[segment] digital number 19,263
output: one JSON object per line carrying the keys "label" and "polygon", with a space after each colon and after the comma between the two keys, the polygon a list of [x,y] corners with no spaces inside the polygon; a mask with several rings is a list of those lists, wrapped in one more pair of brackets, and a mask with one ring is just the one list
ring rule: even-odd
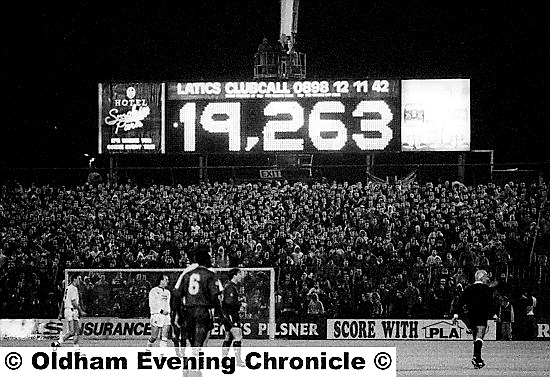
{"label": "digital number 19,263", "polygon": [[[288,137],[281,138],[277,136],[285,133],[289,134],[296,133],[308,121],[308,135],[314,147],[320,151],[339,151],[347,144],[350,131],[341,119],[324,119],[321,114],[345,114],[345,105],[339,101],[320,101],[314,104],[310,111],[306,111],[297,101],[274,101],[267,104],[262,111],[267,121],[262,130],[263,151],[304,151],[304,139]],[[238,152],[242,150],[242,136],[246,137],[244,151],[251,151],[260,141],[260,135],[242,135],[241,118],[241,102],[211,102],[202,110],[197,119],[197,107],[195,102],[188,102],[179,109],[179,123],[175,122],[172,126],[177,127],[183,123],[183,148],[185,152],[194,152],[197,148],[197,122],[205,132],[216,134],[226,134],[228,138],[228,144],[227,151]],[[382,150],[388,145],[393,137],[393,132],[389,125],[394,116],[388,104],[382,100],[363,100],[357,104],[352,112],[352,117],[360,119],[360,133],[351,133],[351,139],[360,150]],[[365,116],[373,113],[378,114],[374,117]],[[372,137],[373,133],[378,137]]]}

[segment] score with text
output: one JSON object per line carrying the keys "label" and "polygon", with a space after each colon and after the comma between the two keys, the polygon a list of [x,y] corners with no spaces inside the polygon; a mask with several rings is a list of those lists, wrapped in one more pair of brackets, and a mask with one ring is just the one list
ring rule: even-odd
{"label": "score with text", "polygon": [[377,151],[391,149],[390,145],[399,146],[399,104],[397,99],[388,97],[375,99],[341,98],[337,100],[323,100],[319,98],[306,98],[287,100],[247,99],[224,101],[217,100],[171,101],[167,107],[167,153],[208,152],[226,153],[231,152],[348,152]]}

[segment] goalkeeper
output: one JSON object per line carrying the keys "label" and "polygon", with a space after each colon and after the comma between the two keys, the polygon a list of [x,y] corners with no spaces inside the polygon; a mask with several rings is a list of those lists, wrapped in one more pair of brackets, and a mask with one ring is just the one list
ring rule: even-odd
{"label": "goalkeeper", "polygon": [[243,273],[237,268],[229,270],[229,281],[225,286],[223,291],[222,306],[222,323],[225,329],[225,338],[222,347],[222,351],[223,357],[226,357],[232,344],[234,349],[237,365],[241,366],[245,365],[241,358],[241,353],[242,331],[239,313],[240,307],[238,292],[238,286],[241,282],[243,278]]}
{"label": "goalkeeper", "polygon": [[52,342],[52,347],[58,347],[72,336],[73,340],[74,347],[79,347],[78,343],[80,330],[80,318],[86,315],[80,303],[78,288],[81,282],[81,277],[79,273],[75,273],[71,275],[71,284],[69,284],[65,291],[64,298],[60,308],[59,319],[63,317],[66,323],[67,333],[64,334],[60,333],[57,341]]}
{"label": "goalkeeper", "polygon": [[151,347],[154,343],[160,336],[160,344],[162,347],[166,347],[170,329],[170,312],[171,292],[166,288],[169,283],[169,279],[168,275],[164,274],[159,277],[157,286],[152,288],[149,293],[149,304],[151,316],[151,334],[146,347]]}

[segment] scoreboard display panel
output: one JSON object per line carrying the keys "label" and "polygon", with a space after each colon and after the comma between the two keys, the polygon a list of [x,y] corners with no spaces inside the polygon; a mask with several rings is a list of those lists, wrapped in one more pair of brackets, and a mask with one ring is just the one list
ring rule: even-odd
{"label": "scoreboard display panel", "polygon": [[399,80],[378,78],[374,79],[359,79],[284,81],[175,82],[161,83],[113,83],[99,84],[99,104],[98,137],[99,153],[123,154],[144,153],[188,154],[321,153],[361,153],[391,151],[469,151],[471,142],[470,103],[470,79],[443,79]]}
{"label": "scoreboard display panel", "polygon": [[372,151],[400,150],[400,85],[398,80],[366,80],[251,82],[226,82],[168,83],[166,87],[165,123],[166,153],[224,153],[305,152],[310,153],[339,152],[352,153]]}

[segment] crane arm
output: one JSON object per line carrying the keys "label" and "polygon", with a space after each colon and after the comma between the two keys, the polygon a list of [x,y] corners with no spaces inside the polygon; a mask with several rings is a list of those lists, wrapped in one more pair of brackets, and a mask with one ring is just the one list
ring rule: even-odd
{"label": "crane arm", "polygon": [[281,38],[287,37],[291,39],[291,42],[295,42],[293,40],[297,33],[299,4],[299,0],[281,0],[281,13],[280,32]]}

